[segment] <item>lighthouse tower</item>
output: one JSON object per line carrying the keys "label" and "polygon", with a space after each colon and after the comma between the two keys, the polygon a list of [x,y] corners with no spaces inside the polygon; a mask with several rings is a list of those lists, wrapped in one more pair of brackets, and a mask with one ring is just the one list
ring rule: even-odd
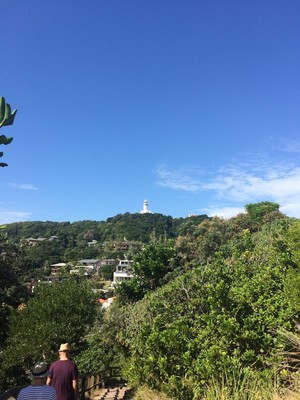
{"label": "lighthouse tower", "polygon": [[147,199],[145,199],[143,205],[143,210],[140,211],[141,214],[151,213],[150,209],[149,211],[148,208],[148,203]]}

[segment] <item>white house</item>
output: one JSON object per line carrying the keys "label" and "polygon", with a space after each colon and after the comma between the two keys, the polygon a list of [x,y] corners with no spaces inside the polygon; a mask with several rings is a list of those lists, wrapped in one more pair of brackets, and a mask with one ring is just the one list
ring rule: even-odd
{"label": "white house", "polygon": [[97,271],[101,264],[101,260],[97,259],[83,259],[77,262],[77,263],[71,271],[70,269],[70,274],[75,274],[80,272],[78,271],[84,271],[84,275],[91,275],[97,272]]}
{"label": "white house", "polygon": [[116,270],[113,275],[113,279],[112,286],[114,286],[125,281],[133,278],[134,276],[131,271],[131,268],[133,264],[133,260],[120,260],[117,266],[116,265]]}
{"label": "white house", "polygon": [[51,264],[50,266],[51,270],[51,274],[53,275],[57,275],[59,273],[60,269],[66,267],[67,265],[67,263],[60,262],[62,263]]}
{"label": "white house", "polygon": [[86,244],[88,245],[86,246],[91,247],[95,247],[97,243],[97,240],[94,239]]}

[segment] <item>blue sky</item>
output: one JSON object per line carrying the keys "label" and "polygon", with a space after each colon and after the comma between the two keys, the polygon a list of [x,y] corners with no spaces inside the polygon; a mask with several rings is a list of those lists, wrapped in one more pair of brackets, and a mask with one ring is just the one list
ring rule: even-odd
{"label": "blue sky", "polygon": [[281,205],[281,212],[300,218],[300,0],[226,0],[180,0],[50,0],[11,0],[0,4],[1,61],[0,94],[18,111],[14,126],[2,128],[1,133],[15,138],[9,146],[1,146],[8,167],[0,169],[0,223],[23,221],[60,221],[103,220],[120,213],[141,211],[145,197],[151,211],[178,217],[196,214],[218,215],[227,218],[243,211],[245,204],[261,201],[275,201]]}

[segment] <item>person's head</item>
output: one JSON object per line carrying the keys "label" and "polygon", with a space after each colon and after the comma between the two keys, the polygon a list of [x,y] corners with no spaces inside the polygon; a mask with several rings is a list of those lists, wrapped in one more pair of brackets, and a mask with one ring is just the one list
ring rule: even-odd
{"label": "person's head", "polygon": [[63,343],[62,345],[61,343],[59,350],[58,350],[60,358],[68,358],[70,350],[71,350],[69,343]]}
{"label": "person's head", "polygon": [[44,361],[40,361],[36,363],[35,364],[33,367],[30,375],[34,384],[45,384],[46,382],[46,380],[49,374],[47,363]]}

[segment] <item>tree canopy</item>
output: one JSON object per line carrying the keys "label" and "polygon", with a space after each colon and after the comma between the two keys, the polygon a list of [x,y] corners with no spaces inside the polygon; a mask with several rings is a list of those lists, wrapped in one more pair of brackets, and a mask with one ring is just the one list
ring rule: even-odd
{"label": "tree canopy", "polygon": [[278,212],[279,210],[280,205],[277,203],[266,201],[265,201],[257,203],[253,203],[245,205],[245,208],[247,212],[253,221],[260,221],[262,220],[264,216],[273,212]]}
{"label": "tree canopy", "polygon": [[26,369],[31,367],[34,362],[44,357],[48,362],[53,361],[56,356],[60,343],[69,342],[74,348],[74,354],[79,351],[86,333],[90,329],[94,322],[96,317],[96,305],[95,296],[91,290],[89,283],[85,281],[79,281],[75,279],[71,279],[55,284],[40,284],[35,289],[35,295],[27,303],[19,307],[9,318],[10,326],[6,349],[3,354],[3,365],[8,370],[19,366],[23,371],[23,376]]}

